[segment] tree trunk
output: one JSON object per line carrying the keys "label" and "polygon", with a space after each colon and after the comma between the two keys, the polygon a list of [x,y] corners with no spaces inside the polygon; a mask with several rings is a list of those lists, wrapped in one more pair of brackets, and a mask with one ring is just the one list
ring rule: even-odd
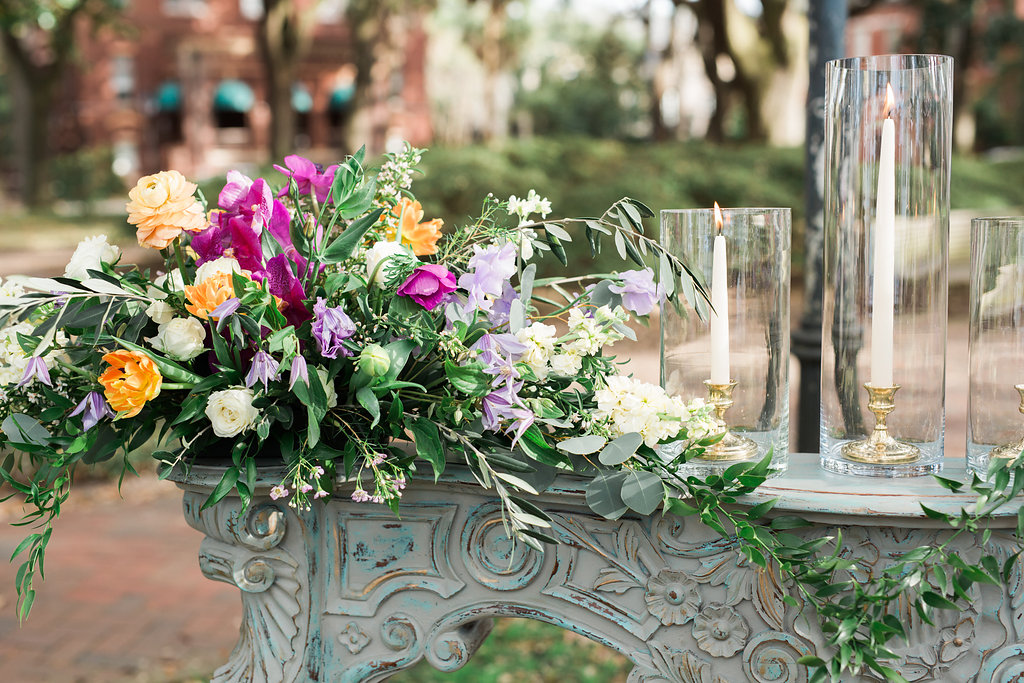
{"label": "tree trunk", "polygon": [[267,85],[267,96],[270,113],[270,158],[278,162],[293,151],[296,131],[296,118],[292,103],[292,88],[298,73],[299,64],[308,47],[312,25],[312,17],[315,7],[302,7],[294,0],[264,0],[264,13],[258,26],[258,32]]}
{"label": "tree trunk", "polygon": [[698,0],[693,8],[698,20],[697,40],[699,45],[706,75],[712,86],[715,97],[715,109],[708,123],[707,138],[715,142],[721,142],[725,136],[725,122],[729,109],[729,85],[723,81],[718,71],[717,59],[719,55],[729,53],[725,32],[725,16],[721,0]]}

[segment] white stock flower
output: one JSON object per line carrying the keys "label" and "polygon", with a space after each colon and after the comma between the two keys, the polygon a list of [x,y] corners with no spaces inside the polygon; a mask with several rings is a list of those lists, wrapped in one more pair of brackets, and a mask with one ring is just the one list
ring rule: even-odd
{"label": "white stock flower", "polygon": [[175,310],[168,304],[161,300],[152,303],[146,310],[146,314],[155,322],[160,325],[170,322],[174,317]]}
{"label": "white stock flower", "polygon": [[158,333],[155,337],[147,339],[154,349],[158,350],[175,359],[184,361],[193,359],[205,350],[206,328],[198,319],[191,317],[178,317],[159,324]]}
{"label": "white stock flower", "polygon": [[253,391],[247,388],[232,388],[211,393],[205,412],[211,423],[214,432],[218,437],[225,438],[235,436],[248,429],[252,428],[259,416],[259,411],[252,405],[254,396]]}
{"label": "white stock flower", "polygon": [[383,240],[375,243],[365,252],[365,263],[368,278],[372,277],[372,283],[383,288],[387,269],[390,263],[384,263],[385,260],[395,256],[409,256],[409,252],[399,243]]}
{"label": "white stock flower", "polygon": [[565,376],[572,376],[578,374],[582,366],[582,357],[579,352],[572,349],[568,349],[563,353],[555,354],[551,359],[551,369],[556,375]]}
{"label": "white stock flower", "polygon": [[[17,383],[21,380],[30,357],[21,347],[18,341],[18,334],[31,336],[35,327],[30,322],[21,322],[0,329],[0,386]],[[68,343],[68,339],[64,331],[57,331],[53,341],[53,349],[44,355],[43,359],[48,368],[52,368],[57,357],[63,353],[60,349]]]}
{"label": "white stock flower", "polygon": [[316,366],[315,369],[321,381],[321,384],[324,386],[327,399],[327,408],[330,409],[336,407],[338,403],[336,388],[333,381],[329,380],[328,371],[320,366]]}
{"label": "white stock flower", "polygon": [[607,420],[615,437],[635,431],[642,436],[646,445],[652,448],[662,441],[677,435],[690,415],[690,411],[680,398],[670,396],[659,386],[642,382],[626,376],[614,375],[606,378],[606,386],[594,392],[598,407],[593,416],[599,420]]}
{"label": "white stock flower", "polygon": [[556,340],[556,328],[552,325],[536,322],[519,330],[516,335],[518,340],[526,345],[527,349],[521,356],[520,360],[528,364],[538,379],[543,380],[547,377],[549,369],[548,364],[553,353]]}
{"label": "white stock flower", "polygon": [[567,347],[583,355],[590,356],[598,354],[604,346],[610,345],[623,338],[622,334],[615,330],[612,326],[622,320],[617,311],[613,311],[606,306],[602,306],[593,311],[593,315],[589,317],[581,307],[570,309],[568,322],[570,337],[574,337]]}
{"label": "white stock flower", "polygon": [[119,258],[121,253],[118,247],[108,243],[107,236],[102,234],[83,239],[77,246],[65,270],[66,277],[82,280],[89,278],[88,269],[102,271],[102,263],[115,263]]}
{"label": "white stock flower", "polygon": [[198,267],[196,272],[195,283],[199,284],[212,277],[219,274],[226,274],[234,272],[242,273],[243,271],[237,260],[231,257],[221,257],[205,263]]}
{"label": "white stock flower", "polygon": [[15,298],[20,297],[25,294],[25,289],[19,282],[8,280],[5,283],[0,277],[0,298],[6,297]]}

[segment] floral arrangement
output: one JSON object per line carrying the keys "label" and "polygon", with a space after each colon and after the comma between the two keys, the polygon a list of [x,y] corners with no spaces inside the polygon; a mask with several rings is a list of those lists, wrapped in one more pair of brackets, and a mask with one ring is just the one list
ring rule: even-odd
{"label": "floral arrangement", "polygon": [[[175,170],[144,177],[129,194],[128,215],[141,245],[160,251],[165,264],[158,275],[121,262],[119,250],[100,235],[81,242],[61,278],[8,280],[0,293],[1,442],[28,455],[4,461],[0,474],[32,506],[28,519],[42,524],[17,551],[27,555],[17,586],[25,614],[34,596],[32,582],[77,465],[122,456],[153,441],[165,472],[197,462],[224,465],[224,475],[206,503],[211,506],[234,489],[245,503],[251,498],[260,464],[285,464],[288,473],[269,495],[301,509],[330,496],[340,478],[355,483],[353,500],[387,504],[397,511],[404,486],[416,472],[440,476],[448,459],[462,460],[500,498],[510,534],[533,546],[546,539],[546,515],[523,496],[543,489],[559,469],[596,474],[592,505],[603,514],[651,513],[666,496],[661,472],[713,441],[714,423],[703,400],[688,402],[626,375],[611,352],[616,341],[636,336],[627,323],[635,316],[643,321],[664,299],[704,296],[684,264],[643,234],[643,218],[654,214],[638,200],[622,199],[599,218],[552,220],[550,202],[532,191],[524,198],[486,196],[479,218],[449,229],[440,219],[427,220],[409,188],[422,151],[407,146],[369,173],[362,152],[324,170],[298,155],[286,157],[279,188],[232,170],[213,207]],[[582,226],[595,253],[605,236],[638,267],[618,273],[537,279],[535,259],[553,256],[565,266],[569,225]],[[664,460],[655,450],[660,443],[683,440],[682,454]],[[659,266],[660,279],[644,262],[649,254]]]}

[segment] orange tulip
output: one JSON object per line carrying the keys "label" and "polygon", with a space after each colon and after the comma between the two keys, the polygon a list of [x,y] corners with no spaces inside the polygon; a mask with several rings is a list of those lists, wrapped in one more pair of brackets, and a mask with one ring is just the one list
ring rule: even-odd
{"label": "orange tulip", "polygon": [[232,280],[232,273],[218,273],[195,285],[186,285],[184,289],[186,300],[185,308],[191,313],[201,319],[207,319],[210,312],[225,301],[236,296]]}
{"label": "orange tulip", "polygon": [[398,217],[401,233],[402,242],[411,246],[415,255],[419,256],[436,254],[438,250],[436,244],[441,237],[441,229],[443,222],[440,218],[425,222],[421,222],[424,213],[421,204],[417,201],[403,197],[393,209],[392,214]]}
{"label": "orange tulip", "polygon": [[137,238],[140,245],[156,249],[166,248],[183,230],[197,232],[207,227],[208,222],[201,205],[194,197],[196,185],[187,181],[179,172],[171,170],[143,177],[129,193],[130,202],[126,206],[129,223],[137,226]]}
{"label": "orange tulip", "polygon": [[117,350],[104,355],[102,359],[111,366],[99,377],[99,382],[104,388],[105,397],[113,409],[127,417],[132,417],[138,414],[147,402],[159,395],[163,378],[154,362],[143,353],[125,350]]}

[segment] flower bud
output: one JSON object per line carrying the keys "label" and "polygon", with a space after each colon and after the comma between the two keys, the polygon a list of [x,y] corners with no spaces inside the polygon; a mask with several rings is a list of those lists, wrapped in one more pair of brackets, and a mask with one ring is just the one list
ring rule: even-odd
{"label": "flower bud", "polygon": [[361,351],[357,364],[359,370],[373,377],[377,377],[382,376],[387,373],[390,367],[390,356],[384,348],[377,344],[370,344]]}

